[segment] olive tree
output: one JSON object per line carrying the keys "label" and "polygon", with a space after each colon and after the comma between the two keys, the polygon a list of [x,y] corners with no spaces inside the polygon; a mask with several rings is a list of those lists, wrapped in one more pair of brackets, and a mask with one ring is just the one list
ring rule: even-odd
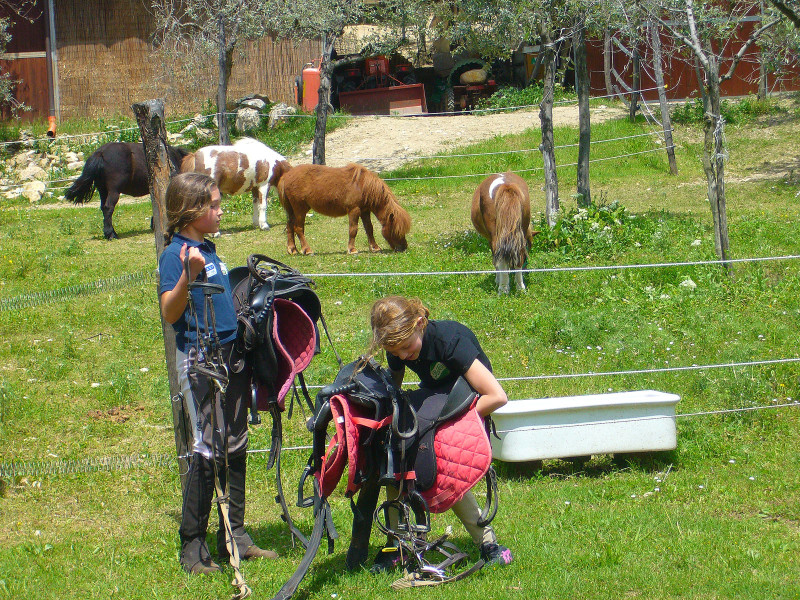
{"label": "olive tree", "polygon": [[[0,0],[0,54],[5,53],[7,45],[11,40],[12,16],[31,21],[37,18],[41,12],[36,4],[36,0]],[[17,116],[20,111],[29,109],[15,97],[15,88],[19,82],[13,78],[11,73],[3,71],[0,67],[0,105],[7,107],[12,116]]]}
{"label": "olive tree", "polygon": [[640,4],[650,19],[654,21],[695,56],[702,74],[702,87],[704,107],[704,148],[702,162],[707,181],[707,194],[711,209],[714,229],[715,249],[720,260],[727,261],[729,257],[729,248],[724,170],[727,151],[724,136],[725,122],[721,112],[721,84],[732,78],[740,62],[761,36],[778,22],[780,18],[771,18],[755,27],[735,54],[729,56],[723,53],[729,46],[727,42],[735,35],[740,34],[749,16],[757,12],[757,1],[736,1],[725,5],[712,3],[697,4],[692,0],[646,0]]}
{"label": "olive tree", "polygon": [[150,0],[156,22],[155,45],[170,66],[182,65],[182,75],[194,79],[205,78],[207,62],[216,59],[218,76],[216,100],[220,144],[231,144],[226,112],[227,98],[227,88],[234,62],[234,54],[238,43],[244,39],[258,39],[268,34],[267,19],[272,3],[258,0]]}
{"label": "olive tree", "polygon": [[313,162],[317,164],[325,164],[325,135],[328,113],[333,110],[330,101],[332,73],[336,65],[332,60],[334,46],[343,33],[346,26],[356,24],[365,19],[368,12],[367,7],[361,0],[273,0],[269,23],[270,28],[274,30],[278,36],[290,39],[321,39],[323,51],[320,69],[319,101],[316,110],[317,115],[313,147]]}

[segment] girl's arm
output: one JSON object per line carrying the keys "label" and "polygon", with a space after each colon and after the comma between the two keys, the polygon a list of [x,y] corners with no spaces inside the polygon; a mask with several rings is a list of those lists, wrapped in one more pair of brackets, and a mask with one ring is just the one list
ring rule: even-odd
{"label": "girl's arm", "polygon": [[500,384],[492,373],[486,366],[476,358],[464,375],[465,379],[480,395],[476,407],[478,412],[481,417],[485,417],[506,404],[508,400],[507,396]]}
{"label": "girl's arm", "polygon": [[[161,294],[160,298],[160,302],[162,314],[165,320],[171,324],[175,323],[185,311],[188,301],[188,282],[185,270],[184,270],[174,288]],[[193,247],[189,249],[189,268],[192,282],[205,266],[205,261],[198,248]],[[184,244],[180,252],[180,259],[182,264],[186,255],[187,244]]]}

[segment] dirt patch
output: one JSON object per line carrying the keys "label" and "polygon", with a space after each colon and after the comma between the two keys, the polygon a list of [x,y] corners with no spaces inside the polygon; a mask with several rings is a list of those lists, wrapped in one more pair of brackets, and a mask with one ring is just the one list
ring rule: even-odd
{"label": "dirt patch", "polygon": [[[507,113],[492,113],[484,115],[459,115],[396,118],[390,117],[360,117],[329,134],[326,139],[326,164],[336,167],[351,162],[356,162],[376,171],[392,170],[421,157],[434,155],[458,147],[497,136],[520,133],[526,129],[540,127],[538,110],[530,109]],[[578,126],[578,108],[574,105],[553,107],[553,126]],[[600,106],[591,110],[591,123],[595,124],[628,114],[623,108]],[[289,158],[293,164],[311,163],[311,145],[309,144],[302,152]]]}

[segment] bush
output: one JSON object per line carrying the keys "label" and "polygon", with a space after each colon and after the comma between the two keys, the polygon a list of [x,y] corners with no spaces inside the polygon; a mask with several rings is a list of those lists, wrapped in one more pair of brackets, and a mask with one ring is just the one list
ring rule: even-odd
{"label": "bush", "polygon": [[[721,113],[727,123],[734,124],[743,124],[751,122],[761,116],[779,113],[785,111],[772,99],[761,100],[754,96],[749,96],[737,101],[721,100]],[[675,108],[671,115],[672,121],[681,124],[703,124],[704,111],[702,98],[694,98],[693,100],[689,100],[684,104]]]}
{"label": "bush", "polygon": [[[536,82],[522,89],[511,86],[499,88],[490,98],[478,100],[477,108],[508,108],[522,106],[536,105],[540,103],[543,97],[543,84]],[[566,99],[572,99],[576,96],[571,92],[566,92],[563,87],[557,84],[554,93],[554,101]]]}
{"label": "bush", "polygon": [[593,202],[587,207],[576,208],[560,216],[553,227],[549,227],[544,216],[538,226],[539,232],[533,239],[532,249],[544,252],[556,250],[565,253],[576,251],[582,255],[610,248],[624,230],[626,223],[633,218],[617,200],[607,204],[603,203],[597,204]]}

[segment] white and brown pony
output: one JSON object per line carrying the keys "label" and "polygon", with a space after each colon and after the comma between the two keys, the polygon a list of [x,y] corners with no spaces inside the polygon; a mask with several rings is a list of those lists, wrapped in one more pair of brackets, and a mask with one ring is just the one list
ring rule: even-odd
{"label": "white and brown pony", "polygon": [[[472,222],[479,233],[490,241],[499,294],[509,294],[510,284],[508,271],[522,269],[527,257],[531,242],[532,234],[529,228],[530,222],[530,204],[528,186],[522,178],[511,172],[501,174],[491,175],[481,182],[474,194],[471,211]],[[515,278],[517,290],[525,291],[522,273],[517,271]]]}
{"label": "white and brown pony", "polygon": [[357,253],[354,242],[360,218],[367,235],[370,249],[375,252],[381,251],[375,240],[370,214],[374,214],[382,226],[382,234],[393,250],[402,252],[407,248],[406,235],[410,229],[410,215],[398,203],[394,195],[382,179],[362,166],[351,163],[344,167],[337,168],[321,165],[306,164],[293,167],[283,174],[277,185],[279,199],[287,215],[287,249],[290,254],[296,254],[295,234],[300,242],[302,255],[312,253],[304,234],[305,218],[310,209],[322,215],[333,217],[349,216],[349,227],[348,254]]}
{"label": "white and brown pony", "polygon": [[290,165],[284,157],[264,144],[252,138],[242,138],[231,146],[219,145],[206,146],[185,157],[181,164],[181,172],[197,172],[207,174],[215,180],[222,194],[234,195],[251,192],[253,200],[253,226],[265,230],[270,229],[266,218],[267,198],[270,188],[276,185],[283,173],[289,169]]}

